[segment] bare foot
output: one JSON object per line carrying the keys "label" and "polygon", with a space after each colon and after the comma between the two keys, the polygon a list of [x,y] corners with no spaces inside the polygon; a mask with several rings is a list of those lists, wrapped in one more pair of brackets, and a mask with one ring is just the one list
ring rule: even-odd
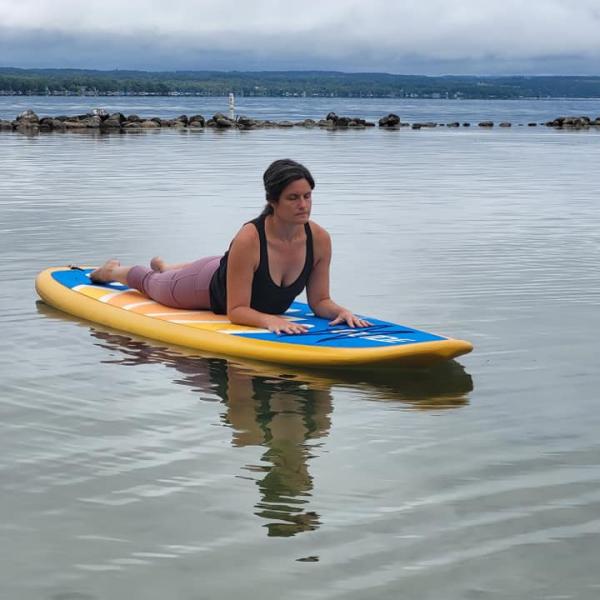
{"label": "bare foot", "polygon": [[109,259],[100,267],[96,269],[90,273],[90,280],[95,283],[104,283],[109,282],[113,280],[112,274],[114,269],[120,266],[120,262],[115,259]]}
{"label": "bare foot", "polygon": [[166,268],[166,264],[164,260],[160,257],[158,256],[154,256],[150,262],[150,266],[153,271],[159,272],[163,272]]}

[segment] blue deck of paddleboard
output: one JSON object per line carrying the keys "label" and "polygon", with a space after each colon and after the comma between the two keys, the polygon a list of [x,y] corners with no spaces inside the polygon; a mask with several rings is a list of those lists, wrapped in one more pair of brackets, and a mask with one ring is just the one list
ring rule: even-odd
{"label": "blue deck of paddleboard", "polygon": [[[365,328],[351,328],[346,325],[329,326],[328,321],[314,316],[308,305],[298,302],[294,302],[286,314],[297,322],[309,327],[309,332],[302,334],[283,334],[279,335],[269,332],[246,332],[234,334],[246,338],[283,343],[323,347],[354,348],[377,348],[404,345],[443,340],[448,338],[370,317],[363,317],[373,325]],[[56,281],[68,288],[73,288],[80,285],[90,285],[89,270],[73,270],[55,271],[52,275]],[[95,284],[115,291],[127,291],[127,286],[117,283]]]}

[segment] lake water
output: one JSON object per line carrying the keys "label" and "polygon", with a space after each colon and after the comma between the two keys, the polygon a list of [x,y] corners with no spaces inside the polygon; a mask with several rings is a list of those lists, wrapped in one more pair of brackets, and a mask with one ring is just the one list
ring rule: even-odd
{"label": "lake water", "polygon": [[[595,599],[600,596],[600,462],[597,335],[600,330],[599,131],[571,132],[526,127],[507,130],[348,131],[292,130],[161,132],[136,135],[0,134],[1,387],[0,420],[0,597],[24,600],[227,599],[249,594],[265,599]],[[46,265],[95,263],[112,255],[133,264],[160,253],[170,260],[184,260],[223,251],[242,222],[255,216],[262,206],[261,174],[270,161],[286,155],[308,164],[317,180],[312,217],[331,231],[334,247],[333,298],[358,312],[473,341],[475,352],[437,369],[373,374],[304,371],[207,357],[128,336],[66,316],[37,301],[32,281]],[[394,110],[410,119],[542,120],[567,113],[600,115],[600,102],[409,103],[403,108],[386,101],[318,102],[261,99],[247,111],[252,117],[301,118],[329,112],[375,117]],[[187,99],[159,100],[109,99],[122,111],[162,115],[223,110],[224,99],[210,99],[196,112]],[[33,99],[1,98],[0,114],[13,117]],[[67,113],[66,105],[37,98],[39,114]]]}

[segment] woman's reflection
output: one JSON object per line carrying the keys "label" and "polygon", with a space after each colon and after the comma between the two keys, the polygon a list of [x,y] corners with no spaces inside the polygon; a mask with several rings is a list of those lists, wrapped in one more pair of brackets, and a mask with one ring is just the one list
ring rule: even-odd
{"label": "woman's reflection", "polygon": [[[258,485],[261,498],[256,505],[256,514],[265,520],[269,536],[291,536],[303,531],[315,530],[320,524],[319,515],[308,509],[314,482],[309,470],[314,441],[327,436],[331,427],[332,389],[341,386],[353,389],[370,400],[402,402],[402,406],[424,410],[456,408],[467,404],[467,394],[473,387],[471,378],[458,363],[450,362],[432,370],[353,372],[342,371],[328,372],[303,371],[265,364],[241,363],[215,358],[205,358],[180,350],[172,350],[95,327],[89,330],[102,346],[119,353],[119,359],[106,361],[123,365],[158,363],[175,369],[179,375],[173,382],[190,387],[204,396],[211,390],[226,407],[220,420],[232,430],[233,447],[256,446],[266,448],[259,465],[245,465],[245,469]],[[70,319],[40,302],[37,310],[49,317]]]}

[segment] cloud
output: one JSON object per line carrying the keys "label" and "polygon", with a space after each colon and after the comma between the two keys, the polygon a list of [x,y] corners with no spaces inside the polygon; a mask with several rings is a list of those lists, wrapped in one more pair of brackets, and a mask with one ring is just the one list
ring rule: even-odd
{"label": "cloud", "polygon": [[275,0],[256,0],[244,4],[233,0],[161,0],[150,3],[145,0],[110,0],[81,2],[77,0],[0,0],[0,54],[3,66],[74,66],[95,68],[198,69],[314,68],[406,72],[536,72],[568,68],[580,72],[596,72],[600,50],[600,7],[597,0],[531,0],[524,5],[520,0],[403,0],[371,0],[369,5],[357,0],[304,0],[303,4]]}

